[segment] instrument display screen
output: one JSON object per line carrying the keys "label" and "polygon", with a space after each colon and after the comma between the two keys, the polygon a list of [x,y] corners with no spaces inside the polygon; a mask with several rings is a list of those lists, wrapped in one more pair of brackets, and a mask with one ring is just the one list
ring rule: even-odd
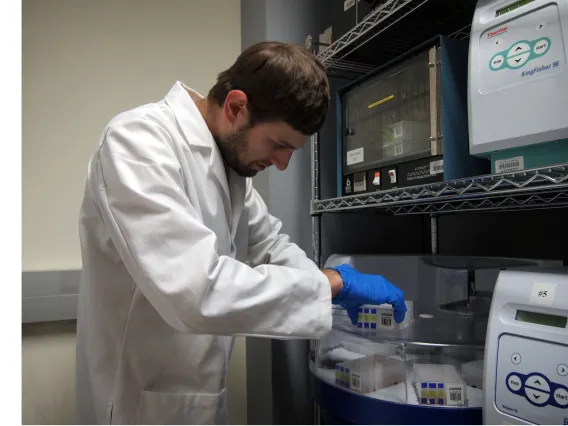
{"label": "instrument display screen", "polygon": [[518,8],[526,5],[536,0],[520,0],[518,1],[513,3],[496,11],[496,17],[503,15],[514,10]]}
{"label": "instrument display screen", "polygon": [[514,320],[530,323],[554,327],[562,328],[566,328],[568,321],[568,317],[525,311],[518,309]]}

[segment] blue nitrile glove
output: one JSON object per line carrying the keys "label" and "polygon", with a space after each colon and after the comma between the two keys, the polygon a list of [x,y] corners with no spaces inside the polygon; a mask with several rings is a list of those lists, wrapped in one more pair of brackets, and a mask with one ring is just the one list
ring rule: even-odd
{"label": "blue nitrile glove", "polygon": [[332,302],[339,305],[347,310],[350,319],[353,324],[357,324],[358,312],[359,307],[366,304],[377,305],[386,303],[393,306],[393,316],[396,323],[400,323],[404,320],[407,309],[405,304],[403,291],[396,287],[383,277],[379,275],[364,274],[359,272],[346,263],[337,267],[330,268],[339,273],[343,281],[343,288]]}

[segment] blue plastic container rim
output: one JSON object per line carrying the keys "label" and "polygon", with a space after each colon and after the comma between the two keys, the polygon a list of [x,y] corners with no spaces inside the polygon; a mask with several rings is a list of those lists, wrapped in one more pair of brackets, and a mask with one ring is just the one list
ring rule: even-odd
{"label": "blue plastic container rim", "polygon": [[396,403],[389,401],[384,401],[347,391],[323,381],[311,373],[312,388],[314,400],[331,415],[342,420],[337,423],[366,424],[406,424],[410,425],[421,424],[445,424],[478,425],[482,424],[482,410],[479,406],[475,408],[467,407],[452,408],[448,407],[435,407]]}

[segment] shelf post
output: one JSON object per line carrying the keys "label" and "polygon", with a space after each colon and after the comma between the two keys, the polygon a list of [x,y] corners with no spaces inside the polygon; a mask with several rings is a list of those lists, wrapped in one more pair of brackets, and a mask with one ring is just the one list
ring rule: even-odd
{"label": "shelf post", "polygon": [[[321,213],[313,214],[313,202],[320,199],[320,183],[318,133],[317,131],[310,137],[311,153],[311,204],[310,211],[312,215],[311,219],[312,223],[312,258],[315,264],[320,268],[322,267],[321,262],[321,255],[320,251],[321,243]],[[319,352],[319,342],[316,340],[310,340],[310,350],[315,352],[315,365],[317,369],[320,365]],[[314,425],[321,425],[320,406],[314,400]],[[314,47],[313,54],[317,56],[317,51]]]}
{"label": "shelf post", "polygon": [[312,227],[312,258],[318,267],[321,267],[321,255],[320,251],[321,239],[321,214],[313,214],[313,202],[320,199],[320,182],[319,159],[319,136],[317,132],[311,136],[311,184],[312,182],[311,199]]}
{"label": "shelf post", "polygon": [[439,254],[438,253],[438,215],[436,214],[430,214],[430,228],[431,246],[431,250],[433,255]]}

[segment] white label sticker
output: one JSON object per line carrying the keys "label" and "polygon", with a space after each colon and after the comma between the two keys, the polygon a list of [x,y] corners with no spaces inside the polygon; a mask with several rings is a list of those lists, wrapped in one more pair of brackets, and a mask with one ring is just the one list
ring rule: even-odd
{"label": "white label sticker", "polygon": [[463,401],[463,389],[460,387],[449,387],[448,390],[448,394],[450,402],[450,403],[455,404],[462,403]]}
{"label": "white label sticker", "polygon": [[430,162],[430,175],[435,175],[441,173],[445,172],[444,171],[443,159],[441,160]]}
{"label": "white label sticker", "polygon": [[553,283],[542,283],[534,282],[532,288],[532,290],[529,303],[534,305],[549,306],[553,304],[557,286],[557,284]]}
{"label": "white label sticker", "polygon": [[345,0],[344,3],[344,11],[346,11],[355,5],[355,0]]}
{"label": "white label sticker", "polygon": [[361,379],[360,375],[353,373],[351,375],[351,384],[353,389],[361,391]]}
{"label": "white label sticker", "polygon": [[361,192],[366,190],[366,172],[362,172],[354,175],[354,192]]}
{"label": "white label sticker", "polygon": [[514,157],[506,159],[500,160],[495,160],[495,173],[508,173],[517,171],[524,170],[524,156],[517,156],[519,157]]}
{"label": "white label sticker", "polygon": [[381,323],[379,324],[383,327],[387,327],[388,328],[392,327],[392,315],[382,314],[380,319]]}
{"label": "white label sticker", "polygon": [[353,150],[347,152],[347,165],[351,165],[363,162],[364,160],[364,148],[362,147],[357,149]]}
{"label": "white label sticker", "polygon": [[352,183],[350,178],[348,177],[345,182],[344,189],[345,196],[346,195],[348,195],[352,193],[353,191]]}
{"label": "white label sticker", "polygon": [[380,172],[375,172],[374,178],[372,183],[376,186],[380,186],[381,182],[381,179]]}
{"label": "white label sticker", "polygon": [[393,133],[395,138],[400,138],[403,136],[403,132],[402,123],[397,123],[397,124],[393,126]]}

